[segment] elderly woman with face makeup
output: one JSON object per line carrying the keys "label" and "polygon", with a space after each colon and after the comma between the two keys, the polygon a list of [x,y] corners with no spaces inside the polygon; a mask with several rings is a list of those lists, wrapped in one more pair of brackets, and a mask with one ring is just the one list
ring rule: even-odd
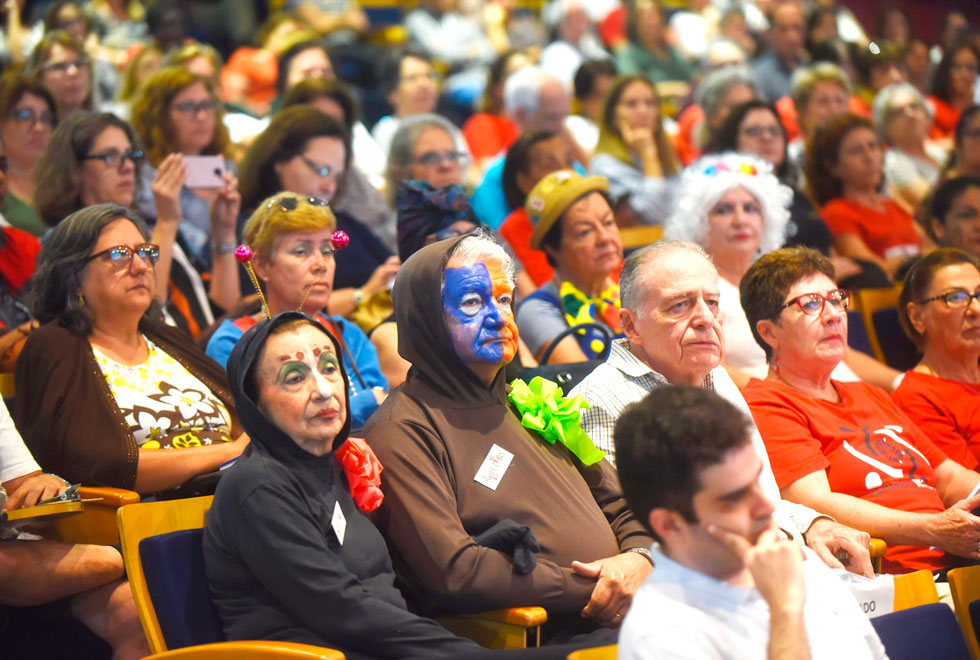
{"label": "elderly woman with face makeup", "polygon": [[941,248],[921,258],[907,272],[899,305],[899,320],[905,333],[922,350],[923,358],[905,377],[892,395],[893,399],[947,456],[968,468],[975,469],[980,465],[980,331],[980,305],[974,304],[980,296],[980,266],[975,256],[954,248]]}
{"label": "elderly woman with face makeup", "polygon": [[[326,202],[319,198],[284,192],[262,201],[245,224],[243,239],[253,252],[252,264],[272,315],[293,310],[306,312],[331,331],[340,341],[345,368],[354,375],[349,384],[351,423],[359,429],[387,395],[388,385],[379,367],[377,353],[360,328],[338,315],[329,315],[327,311],[333,286],[335,270],[333,235],[336,228],[336,221]],[[210,338],[205,352],[219,364],[225,365],[233,349],[244,333],[262,318],[261,312],[225,319]]]}
{"label": "elderly woman with face makeup", "polygon": [[170,490],[237,457],[249,440],[240,433],[222,370],[197,348],[185,333],[162,324],[154,297],[156,283],[153,271],[160,251],[136,212],[115,204],[100,204],[77,211],[57,225],[48,238],[38,260],[32,310],[41,327],[31,333],[16,365],[17,396],[12,412],[17,425],[40,465],[74,482],[133,489],[145,494]]}
{"label": "elderly woman with face makeup", "polygon": [[[469,612],[534,603],[547,609],[552,640],[594,630],[596,625],[617,628],[635,588],[651,567],[641,552],[651,541],[625,507],[612,467],[582,446],[571,449],[559,441],[554,444],[524,427],[510,408],[503,368],[517,352],[517,331],[512,308],[514,262],[498,244],[482,236],[464,236],[424,246],[404,263],[393,292],[401,355],[413,364],[405,383],[389,397],[365,429],[366,437],[385,468],[381,478],[385,499],[375,520],[393,551],[395,567],[408,593],[426,613]],[[511,542],[489,545],[479,538],[508,528],[525,549],[531,533],[539,549],[533,562]]]}
{"label": "elderly woman with face makeup", "polygon": [[769,360],[769,372],[765,380],[753,380],[742,390],[764,441],[781,496],[833,516],[837,521],[883,539],[889,544],[882,566],[883,572],[902,573],[920,569],[938,571],[955,565],[956,556],[980,560],[980,518],[971,513],[980,505],[980,496],[970,496],[980,477],[947,456],[884,391],[866,383],[837,381],[831,375],[846,351],[848,293],[837,287],[831,262],[812,249],[796,247],[778,250],[760,257],[741,280],[740,297],[754,335]]}
{"label": "elderly woman with face makeup", "polygon": [[316,321],[299,312],[286,312],[255,324],[236,346],[227,366],[233,394],[253,443],[221,481],[207,517],[204,538],[204,555],[214,603],[228,640],[275,639],[338,648],[350,658],[467,657],[481,651],[474,643],[455,637],[433,621],[409,613],[398,588],[384,540],[365,514],[375,509],[383,498],[375,480],[381,467],[363,440],[349,439],[351,424],[346,373],[342,366],[341,343]]}

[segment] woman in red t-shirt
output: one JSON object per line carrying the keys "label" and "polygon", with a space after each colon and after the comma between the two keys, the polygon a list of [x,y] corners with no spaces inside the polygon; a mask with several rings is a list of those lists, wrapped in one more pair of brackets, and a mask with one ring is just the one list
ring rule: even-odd
{"label": "woman in red t-shirt", "polygon": [[974,256],[956,248],[942,248],[924,257],[908,271],[899,303],[899,320],[905,332],[923,352],[922,360],[908,372],[900,385],[892,394],[895,401],[947,456],[968,468],[975,469],[980,463],[980,314],[980,265]]}
{"label": "woman in red t-shirt", "polygon": [[875,263],[893,278],[904,263],[927,247],[932,247],[931,242],[909,213],[891,198],[881,192],[883,184],[883,150],[878,136],[870,120],[849,113],[830,119],[819,126],[806,148],[805,172],[810,195],[821,208],[821,215],[833,234],[834,247],[841,256]]}
{"label": "woman in red t-shirt", "polygon": [[889,547],[883,561],[883,571],[902,573],[920,569],[938,571],[954,565],[953,555],[980,560],[980,518],[970,513],[980,505],[980,496],[969,497],[980,476],[947,457],[883,390],[863,382],[831,381],[831,373],[843,357],[846,346],[848,293],[836,287],[831,261],[810,248],[796,247],[777,250],[760,257],[740,281],[740,298],[753,334],[766,353],[770,369],[765,380],[752,380],[743,392],[764,441],[782,497],[833,516],[840,522],[885,540]]}
{"label": "woman in red t-shirt", "polygon": [[973,103],[975,83],[980,69],[980,53],[970,41],[961,41],[947,50],[936,69],[929,99],[935,111],[930,136],[934,139],[951,138],[961,112],[968,106]]}

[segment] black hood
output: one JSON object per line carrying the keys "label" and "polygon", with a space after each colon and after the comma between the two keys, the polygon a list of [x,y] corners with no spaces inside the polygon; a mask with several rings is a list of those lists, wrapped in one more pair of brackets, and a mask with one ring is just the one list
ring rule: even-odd
{"label": "black hood", "polygon": [[274,328],[291,321],[306,320],[329,337],[337,354],[344,385],[346,416],[344,426],[335,439],[330,453],[318,458],[328,457],[347,440],[351,428],[348,378],[343,366],[343,355],[338,341],[328,330],[312,318],[300,312],[290,311],[279,314],[273,318],[260,321],[247,331],[234,346],[227,363],[227,375],[241,426],[250,438],[251,444],[280,459],[295,458],[316,458],[298,446],[293,440],[262,413],[248,392],[246,381],[253,366],[260,356],[263,346]]}
{"label": "black hood", "polygon": [[426,399],[430,403],[452,408],[481,407],[504,401],[506,395],[504,369],[500,370],[489,388],[457,356],[444,316],[441,290],[444,269],[454,246],[465,237],[456,237],[424,246],[401,265],[392,292],[392,297],[398,332],[398,353],[412,365],[403,388],[408,394]]}

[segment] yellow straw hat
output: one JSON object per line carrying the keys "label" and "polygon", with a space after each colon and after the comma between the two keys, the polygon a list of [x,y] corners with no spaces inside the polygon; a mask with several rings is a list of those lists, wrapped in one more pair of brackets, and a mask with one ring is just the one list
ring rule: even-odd
{"label": "yellow straw hat", "polygon": [[527,196],[525,209],[534,228],[530,241],[530,246],[535,249],[540,249],[541,241],[568,207],[582,197],[591,192],[608,192],[608,183],[605,177],[598,176],[584,177],[572,170],[560,170],[549,174],[538,182]]}

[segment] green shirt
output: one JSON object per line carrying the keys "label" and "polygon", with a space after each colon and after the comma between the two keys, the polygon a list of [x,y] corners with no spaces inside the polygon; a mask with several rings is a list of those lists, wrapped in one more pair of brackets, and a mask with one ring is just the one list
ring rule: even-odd
{"label": "green shirt", "polygon": [[615,62],[617,69],[621,75],[644,75],[654,82],[677,81],[690,81],[692,74],[692,66],[673,47],[666,47],[666,59],[661,59],[651,52],[632,42],[627,42],[618,49],[615,55]]}
{"label": "green shirt", "polygon": [[40,218],[33,206],[17,196],[14,193],[7,191],[2,208],[3,216],[10,225],[28,232],[40,239],[49,228]]}

